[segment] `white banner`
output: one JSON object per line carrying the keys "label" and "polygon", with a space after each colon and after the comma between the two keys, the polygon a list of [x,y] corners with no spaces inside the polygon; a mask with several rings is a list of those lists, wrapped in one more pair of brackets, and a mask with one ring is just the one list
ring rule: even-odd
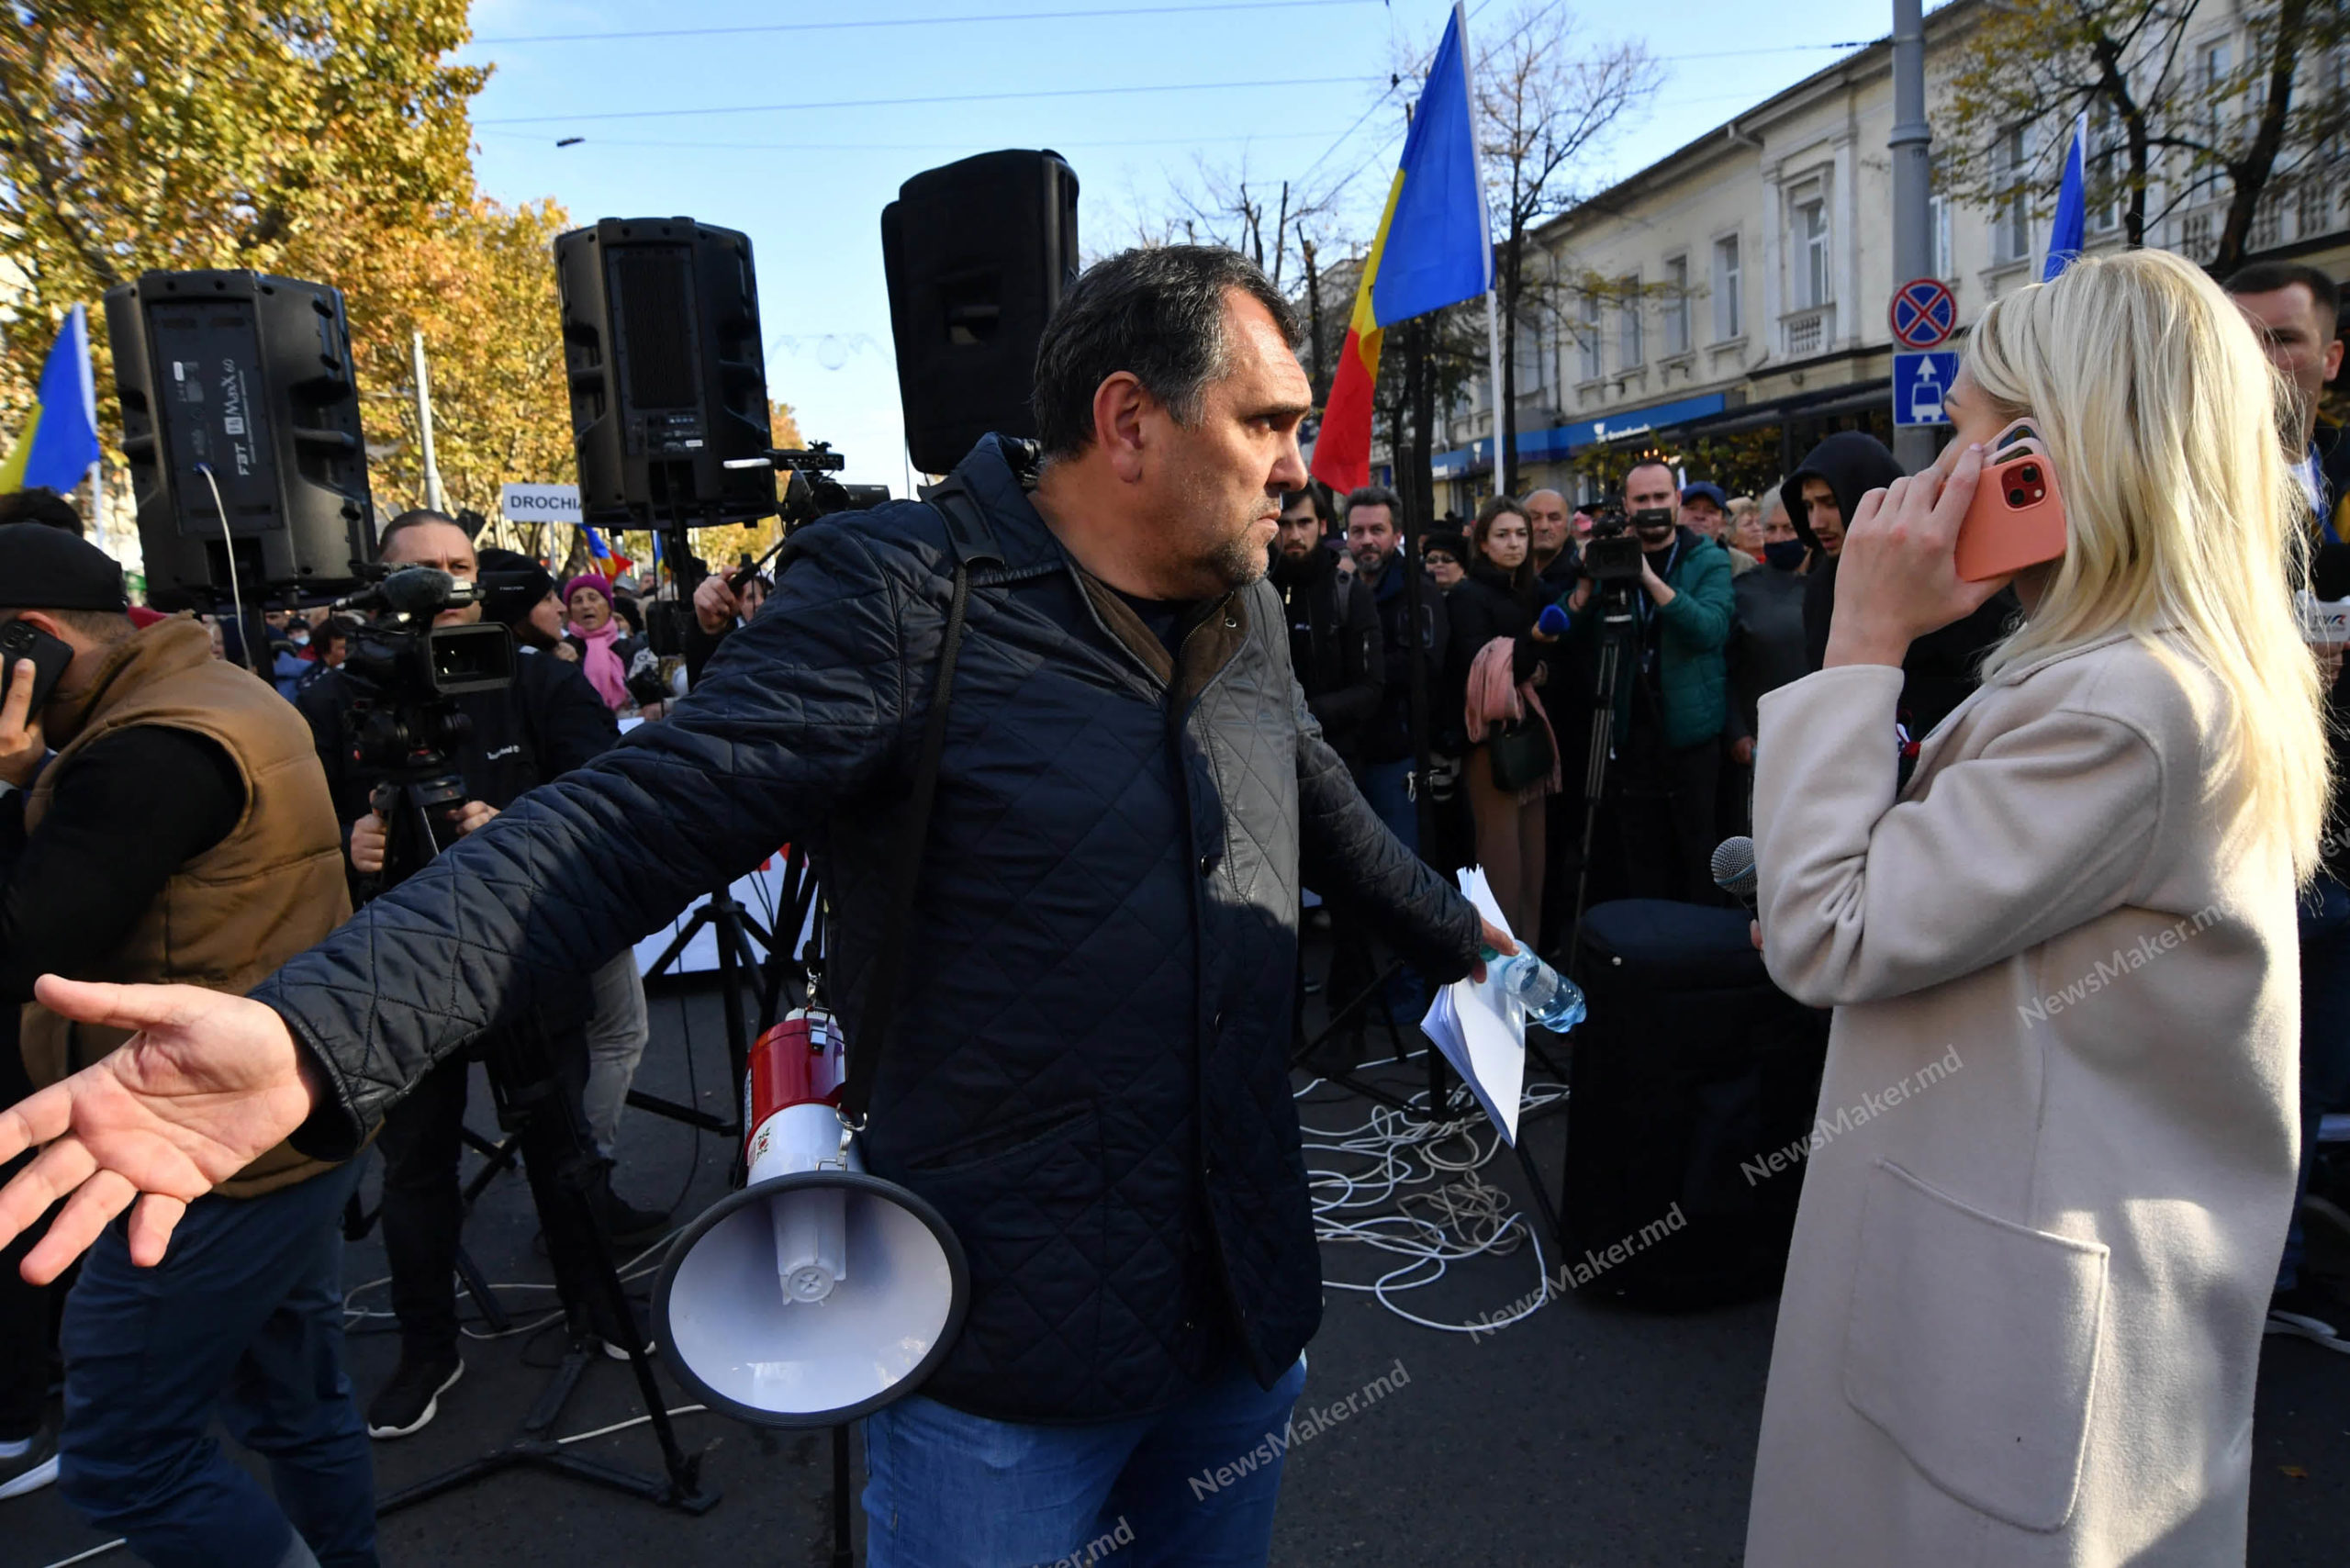
{"label": "white banner", "polygon": [[577,524],[583,521],[576,485],[507,483],[502,487],[501,510],[506,521],[519,523],[546,522]]}

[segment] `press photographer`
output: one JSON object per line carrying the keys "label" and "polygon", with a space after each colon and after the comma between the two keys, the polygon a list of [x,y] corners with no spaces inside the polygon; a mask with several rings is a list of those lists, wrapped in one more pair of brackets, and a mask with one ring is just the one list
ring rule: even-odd
{"label": "press photographer", "polygon": [[[1278,1462],[1203,1499],[1185,1479],[1230,1458],[1232,1432],[1281,1431],[1304,1376],[1300,1352],[1321,1318],[1322,1280],[1286,1062],[1300,879],[1354,901],[1435,981],[1481,969],[1480,946],[1515,946],[1379,823],[1298,698],[1279,599],[1262,576],[1281,495],[1306,483],[1295,430],[1312,406],[1290,305],[1256,266],[1226,251],[1178,245],[1117,255],[1075,281],[1045,331],[1035,382],[1042,448],[985,437],[934,499],[828,519],[794,531],[772,602],[725,644],[677,713],[481,827],[247,999],[41,982],[51,1002],[145,1029],[140,1045],[0,1118],[0,1152],[50,1139],[45,1164],[0,1194],[0,1238],[95,1168],[98,1188],[58,1218],[27,1266],[53,1273],[138,1192],[191,1195],[223,1173],[231,1150],[300,1125],[315,1148],[349,1148],[396,1096],[477,1031],[531,1006],[576,958],[603,957],[791,840],[811,843],[835,915],[829,973],[855,1058],[889,910],[907,802],[951,616],[962,635],[898,1005],[860,1143],[870,1173],[908,1187],[950,1223],[969,1264],[968,1314],[926,1388],[867,1417],[871,1568],[1048,1562],[1099,1536],[1105,1499],[1161,1562],[1262,1562],[1269,1552]],[[169,1238],[165,1196],[132,1227],[150,1258]],[[216,1092],[198,1100],[179,1087],[198,1062]],[[185,1153],[139,1160],[173,1126]]]}
{"label": "press photographer", "polygon": [[[381,1222],[402,1347],[398,1367],[368,1404],[368,1430],[378,1439],[409,1435],[433,1418],[438,1396],[462,1375],[453,1271],[463,1214],[458,1169],[467,1096],[468,1061],[460,1055],[442,1063],[386,1116],[378,1146],[385,1159]],[[511,684],[453,699],[466,725],[449,749],[466,797],[449,810],[446,829],[453,838],[477,830],[534,787],[591,761],[619,738],[613,717],[576,666],[549,655],[515,658]],[[386,868],[386,822],[370,798],[388,769],[353,760],[354,732],[362,716],[384,699],[349,665],[318,678],[298,698],[345,834],[355,899],[375,895]],[[478,580],[478,558],[463,527],[442,514],[416,510],[391,520],[378,544],[385,567],[431,566],[467,585]],[[661,1232],[665,1216],[632,1208],[610,1193],[609,1167],[597,1196],[610,1238],[619,1246],[640,1245]],[[588,995],[588,980],[612,952],[555,954],[554,960],[578,979],[578,997]],[[440,611],[435,626],[468,625],[480,622],[484,607],[476,603]],[[560,1043],[579,1055],[579,1077],[586,1078],[585,1044],[575,1028]]]}
{"label": "press photographer", "polygon": [[[0,528],[0,623],[37,651],[9,671],[0,711],[0,1031],[33,1084],[53,1082],[106,1054],[125,1036],[30,1005],[35,977],[49,972],[103,981],[167,983],[239,993],[348,915],[338,828],[308,734],[281,697],[246,670],[212,659],[206,628],[185,616],[134,630],[118,566],[95,547],[61,529]],[[95,1529],[123,1535],[136,1554],[155,1564],[375,1562],[373,1479],[365,1436],[342,1365],[341,1209],[358,1172],[279,1145],[238,1166],[210,1194],[165,1204],[178,1226],[169,1259],[140,1268],[121,1227],[98,1238],[64,1306],[65,1428],[1,1462],[20,1480],[53,1456],[62,1495]],[[39,1324],[13,1319],[6,1347],[38,1420],[46,1336]],[[276,1500],[211,1439],[214,1422],[270,1462]]]}
{"label": "press photographer", "polygon": [[[1636,589],[1631,596],[1634,642],[1617,689],[1611,803],[1616,809],[1631,896],[1715,902],[1708,859],[1713,846],[1722,734],[1727,711],[1726,648],[1735,607],[1728,552],[1678,521],[1679,496],[1673,471],[1660,461],[1638,464],[1626,476],[1625,503],[1641,554]],[[1601,628],[1601,616],[1578,614],[1574,630],[1587,646]],[[1587,577],[1569,599],[1578,612],[1590,602],[1595,585]]]}

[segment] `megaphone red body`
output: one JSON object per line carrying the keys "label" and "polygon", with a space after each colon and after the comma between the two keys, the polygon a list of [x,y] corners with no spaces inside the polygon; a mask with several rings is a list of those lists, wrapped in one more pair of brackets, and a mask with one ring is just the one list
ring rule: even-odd
{"label": "megaphone red body", "polygon": [[968,1271],[960,1244],[934,1207],[909,1190],[865,1173],[852,1129],[837,1111],[845,1043],[831,1014],[797,1010],[761,1037],[749,1056],[744,1087],[746,1184],[699,1217],[674,1243],[658,1279],[656,1308],[661,1350],[675,1374],[713,1407],[755,1423],[787,1427],[827,1426],[856,1418],[915,1390],[946,1355],[968,1305]]}

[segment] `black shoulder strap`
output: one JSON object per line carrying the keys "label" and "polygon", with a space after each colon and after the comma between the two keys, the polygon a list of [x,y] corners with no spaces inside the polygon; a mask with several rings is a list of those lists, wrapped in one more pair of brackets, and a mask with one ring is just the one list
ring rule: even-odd
{"label": "black shoulder strap", "polygon": [[837,1103],[851,1127],[862,1127],[897,1009],[904,957],[910,946],[915,902],[942,759],[957,655],[965,627],[970,570],[973,562],[1002,563],[983,511],[952,478],[926,497],[947,521],[950,546],[957,558],[948,610],[913,789],[908,806],[892,880],[891,902],[872,970],[859,1040],[849,1041],[847,1070]]}

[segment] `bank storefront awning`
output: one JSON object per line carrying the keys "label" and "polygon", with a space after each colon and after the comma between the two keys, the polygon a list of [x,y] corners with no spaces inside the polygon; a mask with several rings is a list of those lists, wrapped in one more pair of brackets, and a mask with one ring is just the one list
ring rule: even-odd
{"label": "bank storefront awning", "polygon": [[[1718,392],[1632,409],[1617,410],[1601,418],[1516,432],[1516,444],[1519,460],[1555,461],[1587,447],[1626,439],[1720,414],[1729,404],[1726,394]],[[1466,447],[1436,454],[1431,461],[1432,477],[1442,481],[1491,471],[1494,442],[1489,437]]]}

